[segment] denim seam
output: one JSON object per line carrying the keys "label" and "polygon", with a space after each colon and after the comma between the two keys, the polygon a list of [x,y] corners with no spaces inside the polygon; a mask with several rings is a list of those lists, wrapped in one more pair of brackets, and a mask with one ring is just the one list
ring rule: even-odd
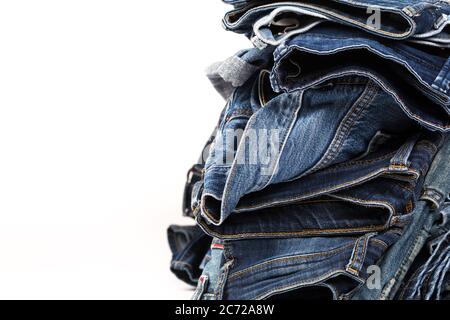
{"label": "denim seam", "polygon": [[421,268],[417,268],[413,273],[410,278],[405,281],[403,285],[404,287],[404,288],[400,293],[397,298],[399,300],[403,300],[405,299],[406,289],[409,288],[412,282],[417,276],[421,271]]}
{"label": "denim seam", "polygon": [[[231,167],[230,172],[226,180],[223,195],[228,195],[230,192],[230,187],[231,189],[230,183],[234,178],[237,172],[236,165],[235,165],[237,158],[235,158]],[[214,224],[219,225],[223,222],[224,218],[222,216],[223,203],[222,202],[220,212],[219,219],[215,219],[206,212],[203,211],[201,212],[206,214],[205,218]],[[301,92],[299,98],[300,105],[296,107],[294,112],[295,118],[299,109],[301,108],[303,96],[303,92]],[[245,135],[250,126],[250,124],[253,120],[255,115],[252,115],[248,122],[244,132],[243,137],[245,137]],[[239,154],[240,149],[241,151],[242,144],[239,144],[236,154]],[[278,163],[280,157],[282,152],[279,152],[277,162]],[[283,148],[285,143],[284,139],[286,138],[286,133],[282,140],[284,141],[282,148]],[[290,121],[292,121],[291,125],[296,122],[291,117]],[[202,203],[203,203],[202,207],[204,207],[204,199],[202,196]],[[274,174],[276,167],[275,167],[272,175]]]}
{"label": "denim seam", "polygon": [[[398,58],[390,54],[387,54],[373,47],[368,44],[354,44],[331,49],[322,51],[305,47],[298,45],[290,45],[286,50],[290,52],[296,49],[301,52],[306,52],[311,54],[324,55],[336,54],[336,53],[359,49],[365,49],[372,53],[388,60],[393,61],[404,67],[415,76],[416,80],[417,80],[424,86],[429,89],[437,95],[436,89],[422,79],[422,77],[411,67],[409,63]],[[324,38],[329,39],[334,39],[327,36],[321,36]],[[449,102],[450,98],[446,96],[445,101]],[[281,54],[284,55],[284,54],[281,50]],[[277,60],[280,61],[279,57]],[[339,40],[337,37],[336,40]],[[341,38],[341,40],[345,40]],[[439,96],[433,95],[437,97]],[[322,37],[318,36],[316,37]]]}
{"label": "denim seam", "polygon": [[415,16],[421,14],[424,10],[432,7],[442,1],[440,0],[427,0],[427,2],[420,2],[413,5],[410,5],[402,9],[404,10],[408,10],[412,14]]}
{"label": "denim seam", "polygon": [[226,123],[225,119],[226,117],[230,112],[231,107],[235,104],[232,102],[234,102],[236,98],[237,90],[240,88],[235,88],[232,92],[230,96],[226,102],[225,106],[220,117],[219,122],[217,125],[217,131],[222,132],[224,128]]}
{"label": "denim seam", "polygon": [[220,273],[220,277],[216,287],[214,291],[214,296],[215,296],[217,300],[222,300],[223,297],[225,284],[227,280],[229,272],[229,268],[233,265],[233,260],[228,260],[223,266],[221,269]]}
{"label": "denim seam", "polygon": [[450,57],[445,63],[441,71],[440,72],[437,76],[433,84],[432,83],[432,87],[442,92],[447,93],[450,88]]}
{"label": "denim seam", "polygon": [[425,186],[423,191],[421,197],[422,200],[426,200],[432,203],[436,208],[437,209],[439,209],[442,203],[442,202],[445,198],[445,196],[441,191],[431,187]]}
{"label": "denim seam", "polygon": [[246,232],[241,232],[233,234],[227,234],[221,233],[214,231],[202,222],[199,222],[201,227],[203,228],[208,235],[214,236],[218,238],[227,240],[232,239],[243,239],[265,237],[286,237],[313,236],[341,234],[354,234],[355,232],[359,233],[361,232],[382,231],[386,230],[386,225],[378,226],[372,226],[356,228],[329,229],[312,229],[307,231],[291,232],[293,231],[283,232]]}
{"label": "denim seam", "polygon": [[372,242],[373,240],[373,242],[378,244],[382,246],[385,250],[389,248],[389,245],[385,242],[383,240],[377,239],[371,239]]}
{"label": "denim seam", "polygon": [[391,160],[390,162],[390,166],[395,167],[399,167],[406,168],[412,164],[408,161],[410,158],[416,144],[417,144],[418,136],[414,135],[408,139],[399,149],[396,154]]}
{"label": "denim seam", "polygon": [[215,171],[224,172],[225,172],[230,169],[230,166],[228,165],[212,165],[207,168],[205,168],[205,174],[208,173]]}
{"label": "denim seam", "polygon": [[[302,89],[334,78],[353,74],[366,76],[374,81],[383,88],[385,92],[389,93],[396,101],[407,115],[419,122],[425,123],[435,128],[446,130],[450,127],[450,125],[441,125],[429,120],[425,120],[420,116],[411,111],[404,102],[397,94],[396,92],[386,86],[382,80],[372,73],[355,69],[351,69],[344,72],[336,73],[331,73],[312,82],[308,85],[303,86]],[[304,49],[304,51],[311,53],[311,52],[321,54],[321,51],[312,50],[296,45],[288,47],[286,45],[282,45],[275,51],[274,55],[278,55],[278,62],[285,58],[280,58],[280,56],[287,56],[291,51]],[[290,90],[286,85],[280,85],[279,72],[276,71],[280,66],[280,62],[274,66],[271,78],[275,90]],[[444,102],[439,99],[439,105],[446,105],[450,100],[448,97],[444,99],[448,102]],[[448,114],[450,114],[450,110],[446,110]],[[343,51],[341,47],[338,51]],[[362,48],[365,48],[371,50],[364,46]],[[428,84],[426,86],[431,88]],[[361,48],[361,46],[360,46],[356,48]]]}
{"label": "denim seam", "polygon": [[331,195],[345,200],[349,202],[355,202],[360,205],[366,207],[380,207],[388,210],[391,216],[392,215],[396,215],[396,210],[394,206],[389,202],[384,200],[370,199],[371,200],[362,199],[344,195]]}
{"label": "denim seam", "polygon": [[368,82],[365,90],[352,106],[337,130],[335,137],[320,161],[313,167],[301,176],[306,176],[306,175],[321,169],[328,165],[331,162],[338,156],[346,140],[356,121],[360,119],[365,113],[378,92],[378,87],[372,82]]}
{"label": "denim seam", "polygon": [[[366,258],[367,251],[367,247],[369,244],[371,238],[377,234],[375,233],[371,233],[361,237],[360,237],[355,245],[354,249],[352,253],[352,258],[348,265],[346,266],[346,270],[351,272],[355,272],[354,274],[359,277],[359,273],[360,273]],[[360,244],[359,244],[362,240],[362,248],[360,248]]]}
{"label": "denim seam", "polygon": [[[413,55],[407,51],[400,47],[389,47],[398,53],[400,53],[406,56],[411,60],[423,65],[430,69],[437,71],[439,71],[443,68],[439,68],[435,65],[430,63],[426,60],[424,60],[419,57]],[[378,53],[382,55],[387,58],[390,57],[395,58],[389,60],[394,60],[398,62],[402,62],[401,64],[405,63],[409,65],[407,62],[403,62],[400,60],[390,55],[387,55],[374,48],[368,44],[361,45],[353,45],[335,49],[334,48],[333,53],[342,51],[346,51],[342,49],[352,49],[350,50],[364,48],[368,49],[371,53]],[[311,36],[307,36],[304,38],[321,38],[329,40],[349,40],[345,37],[332,36],[320,34],[315,34]],[[358,37],[354,39],[361,40],[365,40],[365,38]],[[307,50],[317,51],[320,55],[318,50],[305,48]],[[301,48],[296,45],[291,45],[292,47],[296,47]],[[325,52],[326,54],[331,50]],[[280,54],[284,54],[281,51]],[[325,51],[320,51],[321,52]]]}
{"label": "denim seam", "polygon": [[252,266],[239,271],[233,272],[229,277],[229,281],[239,278],[248,273],[251,272],[264,270],[274,264],[274,263],[296,261],[301,260],[299,261],[306,260],[307,261],[317,257],[326,257],[333,256],[355,245],[352,243],[348,244],[325,252],[312,253],[286,257],[272,259]]}
{"label": "denim seam", "polygon": [[232,245],[228,244],[224,242],[224,245],[223,254],[226,261],[224,264],[223,271],[221,269],[221,277],[214,293],[215,299],[222,300],[223,298],[225,284],[228,280],[228,277],[231,271],[235,264],[235,257],[234,257]]}
{"label": "denim seam", "polygon": [[395,155],[396,151],[394,151],[379,157],[365,160],[361,160],[345,162],[336,164],[324,170],[324,172],[335,172],[342,168],[346,168],[355,166],[364,166],[376,162],[388,159]]}
{"label": "denim seam", "polygon": [[250,117],[253,113],[253,111],[248,109],[249,108],[236,108],[230,113],[225,116],[225,123],[229,123],[230,119],[236,117]]}
{"label": "denim seam", "polygon": [[[216,195],[209,193],[203,193],[201,197],[200,210],[200,214],[202,215],[206,215],[206,218],[209,218],[210,220],[219,221],[208,209],[205,203],[205,199],[208,195],[218,201],[222,201],[222,197],[217,197]],[[220,217],[220,212],[219,214],[219,219]]]}
{"label": "denim seam", "polygon": [[[331,73],[312,82],[310,84],[301,88],[301,91],[305,89],[304,87],[309,87],[337,77],[340,77],[350,75],[360,75],[368,77],[374,81],[384,89],[384,91],[391,95],[405,113],[411,118],[420,123],[424,123],[436,129],[446,131],[450,129],[450,125],[441,125],[433,121],[429,120],[425,120],[420,116],[415,113],[409,109],[406,103],[400,98],[396,92],[386,86],[385,83],[372,73],[355,69],[351,69],[344,72],[336,73]],[[275,78],[275,70],[272,75],[272,79],[274,88],[278,90],[282,90],[289,91],[290,89],[285,85],[279,85],[280,80]],[[438,103],[442,106],[442,101]],[[448,110],[447,113],[450,113]]]}
{"label": "denim seam", "polygon": [[[362,279],[340,269],[335,270],[327,273],[321,276],[314,278],[302,281],[292,283],[287,285],[281,286],[276,287],[265,294],[257,296],[254,300],[261,300],[266,299],[272,296],[277,293],[285,292],[293,290],[304,287],[310,285],[320,285],[320,281],[321,282],[328,280],[335,276],[340,275],[344,275],[348,276],[361,284],[363,281]],[[337,298],[336,291],[335,293],[333,289],[333,294],[334,298]]]}
{"label": "denim seam", "polygon": [[[259,102],[262,108],[263,107],[267,104],[268,101],[266,100],[264,86],[264,81],[265,77],[269,74],[270,76],[270,71],[265,69],[263,69],[262,71],[261,69],[258,79],[258,92]],[[269,80],[270,82],[270,78],[268,78]]]}
{"label": "denim seam", "polygon": [[[249,119],[250,117],[249,115],[245,114],[233,114],[231,115],[227,118],[224,120],[228,122],[225,123],[228,124],[232,121],[239,119]],[[226,131],[229,128],[225,128]]]}
{"label": "denim seam", "polygon": [[299,104],[294,113],[291,117],[290,121],[291,121],[288,129],[283,138],[279,140],[283,141],[280,151],[277,156],[277,161],[276,159],[275,165],[272,172],[270,176],[271,177],[267,179],[267,182],[263,183],[262,189],[266,187],[270,184],[279,168],[279,163],[288,139],[289,138],[297,119],[298,119],[298,114],[301,109],[303,105],[304,91],[300,91],[299,97],[298,98],[298,102]]}
{"label": "denim seam", "polygon": [[[420,232],[416,236],[414,240],[408,250],[406,255],[403,259],[397,271],[390,281],[385,285],[383,289],[380,293],[379,299],[384,300],[388,299],[392,292],[393,288],[399,284],[403,279],[406,275],[406,273],[409,268],[408,263],[409,265],[412,263],[411,258],[415,258],[423,246],[424,242],[422,239],[422,235],[427,232],[422,228]],[[416,252],[416,254],[413,253]],[[414,257],[411,256],[414,255]]]}
{"label": "denim seam", "polygon": [[[356,25],[365,29],[370,30],[379,34],[389,35],[390,37],[402,39],[413,33],[416,29],[416,25],[413,19],[402,11],[395,8],[387,7],[380,7],[381,11],[389,12],[399,14],[405,18],[409,24],[410,29],[405,32],[401,33],[394,33],[384,30],[377,28],[373,28],[369,25],[363,23],[357,20],[351,19],[340,14],[331,11],[327,8],[305,4],[295,4],[301,7],[307,8],[320,13],[331,16],[345,22]],[[264,5],[252,8],[246,12],[237,20],[233,23],[229,23],[226,18],[235,13],[242,10],[241,9],[232,11],[227,14],[223,21],[225,25],[229,28],[234,25],[238,25],[247,15],[250,15],[255,8],[259,9],[274,6],[274,4],[270,4],[268,5]],[[363,8],[367,8],[367,5],[363,7]]]}
{"label": "denim seam", "polygon": [[345,268],[346,270],[347,271],[357,276],[359,275],[359,271],[353,268],[353,264],[356,258],[358,251],[359,245],[362,240],[362,238],[358,238],[355,244],[354,243],[354,248],[352,251],[351,259],[350,261]]}
{"label": "denim seam", "polygon": [[[306,193],[299,196],[292,197],[285,199],[281,201],[276,201],[258,205],[254,206],[247,206],[245,212],[253,209],[258,209],[270,207],[275,205],[286,204],[314,197],[321,195],[325,193],[331,193],[339,191],[368,181],[376,178],[383,174],[389,172],[386,167],[377,170],[367,175],[346,182],[341,184],[335,185],[331,185],[313,192]],[[408,173],[418,175],[417,171],[409,168]],[[240,211],[243,212],[242,208]],[[401,173],[406,173],[405,171]]]}
{"label": "denim seam", "polygon": [[[331,50],[321,51],[297,45],[289,45],[284,44],[275,50],[274,54],[276,62],[274,69],[275,71],[280,68],[280,62],[287,57],[289,53],[295,50],[311,54],[322,55],[329,55],[344,51],[359,49],[365,49],[374,54],[395,62],[405,67],[413,74],[418,81],[431,90],[431,94],[445,104],[449,102],[450,100],[449,96],[442,97],[440,92],[433,92],[433,87],[422,79],[407,62],[401,60],[392,55],[381,52],[377,49],[365,44],[352,45],[336,48]],[[386,87],[380,79],[370,73],[369,76],[383,87],[388,92],[395,96],[397,100],[401,102],[397,95]],[[273,72],[271,79],[273,79],[276,83],[280,81],[275,79],[276,74],[279,78],[279,72]],[[327,39],[334,39],[327,36],[317,36]],[[336,40],[346,40],[346,38],[336,38]],[[342,73],[342,72],[336,75],[342,76],[346,73]],[[287,87],[276,84],[275,87]],[[360,71],[360,73],[365,74],[365,73]],[[323,78],[330,78],[328,76]],[[403,108],[407,109],[406,106]]]}
{"label": "denim seam", "polygon": [[[333,165],[327,168],[325,168],[320,172],[326,174],[328,173],[339,172],[341,168],[355,167],[355,169],[359,167],[363,166],[384,160],[391,157],[396,154],[394,153],[396,152],[393,152],[389,153],[379,157],[366,160],[346,161],[348,162],[338,163]],[[299,176],[288,181],[289,182],[295,181],[301,178]]]}
{"label": "denim seam", "polygon": [[261,294],[254,299],[257,300],[264,300],[282,293],[293,291],[297,289],[300,289],[304,287],[311,286],[324,287],[329,289],[333,295],[333,299],[337,299],[337,294],[334,289],[325,283],[324,282],[343,272],[339,269],[326,273],[326,274],[318,277],[298,282],[293,282],[286,284],[282,286],[278,286],[270,290],[264,294]]}

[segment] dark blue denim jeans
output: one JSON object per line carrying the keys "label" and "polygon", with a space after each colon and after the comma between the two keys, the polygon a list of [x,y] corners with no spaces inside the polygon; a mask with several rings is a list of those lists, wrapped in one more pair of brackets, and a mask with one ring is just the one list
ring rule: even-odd
{"label": "dark blue denim jeans", "polygon": [[219,226],[207,223],[201,215],[197,215],[197,221],[204,231],[212,236],[223,239],[230,239],[309,236],[316,235],[330,235],[382,231],[395,226],[400,227],[407,224],[422,187],[424,177],[432,160],[442,141],[442,135],[438,133],[425,133],[413,139],[409,139],[401,144],[392,142],[376,151],[371,152],[362,158],[334,165],[293,181],[272,185],[260,191],[243,197],[232,214]]}
{"label": "dark blue denim jeans", "polygon": [[[446,197],[450,191],[450,161],[450,141],[448,138],[436,156],[426,177],[421,197],[412,215],[413,220],[406,228],[401,238],[386,254],[379,263],[381,270],[381,285],[379,289],[370,289],[363,287],[353,295],[353,299],[359,299],[372,300],[377,299],[390,300],[396,298],[410,298],[416,283],[413,279],[425,279],[417,276],[421,273],[417,272],[429,259],[430,263],[423,269],[431,270],[427,267],[436,259],[430,259],[430,255],[422,255],[422,259],[417,260],[420,252],[424,251],[424,247],[427,242],[433,243],[431,235],[435,235],[434,240],[438,239],[437,244],[445,242],[445,230],[448,226],[448,221],[443,213],[447,213]],[[436,253],[435,257],[439,257],[442,252],[448,250],[449,246],[440,245],[443,250],[432,250]],[[446,266],[443,264],[435,264],[439,266]],[[413,298],[419,298],[415,294]],[[433,289],[427,292],[434,292]]]}
{"label": "dark blue denim jeans", "polygon": [[[362,0],[302,0],[289,2],[256,0],[223,0],[236,7],[223,19],[225,28],[249,36],[258,48],[240,51],[232,57],[209,68],[207,74],[214,87],[227,101],[212,135],[205,145],[200,159],[189,172],[183,202],[183,214],[195,219],[197,225],[188,227],[171,226],[167,232],[172,253],[171,271],[188,284],[198,284],[193,299],[324,299],[442,299],[450,297],[450,204],[444,200],[449,194],[450,168],[450,148],[446,134],[450,129],[450,60],[445,47],[450,47],[450,2],[439,0]],[[370,285],[373,270],[380,270],[379,286]],[[373,25],[371,14],[381,14],[380,25]]]}
{"label": "dark blue denim jeans", "polygon": [[384,233],[371,233],[358,237],[320,237],[231,241],[225,241],[213,240],[211,251],[211,258],[205,267],[193,299],[214,300],[218,299],[231,300],[243,299],[247,300],[277,298],[285,297],[290,294],[299,299],[315,298],[342,299],[364,283],[370,269],[389,247],[399,238],[400,232],[394,229]]}
{"label": "dark blue denim jeans", "polygon": [[[395,101],[373,82],[363,77],[350,76],[332,80],[321,86],[279,95],[268,99],[267,103],[262,106],[263,99],[258,99],[258,78],[251,78],[248,83],[236,90],[229,101],[223,122],[219,127],[218,134],[206,162],[203,183],[199,182],[193,194],[193,208],[208,222],[215,225],[221,225],[236,207],[242,197],[279,183],[296,180],[322,169],[357,158],[365,154],[380,139],[408,135],[417,129],[417,125],[407,117]],[[228,132],[234,133],[241,130],[241,135],[227,137]],[[268,133],[276,133],[275,139]],[[257,157],[251,161],[256,153]]]}
{"label": "dark blue denim jeans", "polygon": [[[367,0],[363,1],[339,0],[303,0],[287,1],[261,0],[245,1],[239,0],[235,1],[227,0],[227,3],[234,4],[236,8],[225,15],[223,22],[226,29],[251,36],[253,24],[260,19],[279,7],[292,7],[302,11],[303,15],[299,21],[304,20],[306,15],[320,17],[324,20],[361,29],[376,35],[392,39],[428,38],[440,33],[447,27],[449,22],[450,5],[447,1],[433,0]],[[372,15],[379,13],[379,21]]]}
{"label": "dark blue denim jeans", "polygon": [[172,252],[172,258],[170,268],[173,273],[181,280],[192,285],[196,285],[202,272],[200,268],[203,260],[209,249],[212,239],[205,234],[198,226],[179,226],[173,225],[169,227],[167,232],[169,245]]}
{"label": "dark blue denim jeans", "polygon": [[403,285],[396,297],[397,299],[432,300],[450,299],[450,203],[450,197],[440,210],[438,219],[430,230],[430,235],[426,244],[416,258],[406,277]]}
{"label": "dark blue denim jeans", "polygon": [[341,28],[337,29],[329,26],[319,26],[305,34],[301,34],[277,47],[275,54],[275,66],[271,73],[272,85],[276,91],[288,92],[311,87],[333,78],[340,77],[344,75],[355,74],[369,77],[379,85],[396,100],[407,115],[422,125],[432,130],[450,131],[450,59],[445,51],[421,50],[413,46],[400,42],[382,40],[354,30]]}

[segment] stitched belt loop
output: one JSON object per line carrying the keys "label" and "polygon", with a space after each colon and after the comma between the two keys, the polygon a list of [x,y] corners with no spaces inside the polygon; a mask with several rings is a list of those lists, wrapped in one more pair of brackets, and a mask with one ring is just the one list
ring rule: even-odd
{"label": "stitched belt loop", "polygon": [[433,88],[436,89],[445,94],[447,94],[450,89],[450,57],[446,62],[432,85]]}
{"label": "stitched belt loop", "polygon": [[434,209],[439,209],[442,205],[446,199],[444,194],[437,190],[429,187],[425,187],[423,192],[421,196],[421,200],[423,200],[431,202]]}
{"label": "stitched belt loop", "polygon": [[378,233],[371,233],[363,236],[357,239],[349,262],[346,267],[346,271],[347,271],[356,276],[359,276],[363,266],[366,255],[368,245],[371,238]]}
{"label": "stitched belt loop", "polygon": [[192,207],[192,200],[193,196],[198,196],[194,193],[199,191],[197,190],[194,188],[198,181],[201,181],[203,178],[203,165],[196,164],[188,171],[183,195],[183,201],[182,206],[183,216],[194,217]]}
{"label": "stitched belt loop", "polygon": [[404,171],[408,170],[409,163],[408,160],[419,137],[419,136],[417,133],[408,139],[406,143],[402,145],[393,158],[391,159],[390,164],[389,170],[396,171]]}
{"label": "stitched belt loop", "polygon": [[208,277],[207,275],[204,275],[200,276],[197,286],[197,287],[192,298],[192,300],[201,300],[202,297],[204,293],[208,283]]}
{"label": "stitched belt loop", "polygon": [[413,216],[414,213],[409,213],[407,214],[393,216],[390,222],[390,227],[396,227],[403,228],[411,223]]}

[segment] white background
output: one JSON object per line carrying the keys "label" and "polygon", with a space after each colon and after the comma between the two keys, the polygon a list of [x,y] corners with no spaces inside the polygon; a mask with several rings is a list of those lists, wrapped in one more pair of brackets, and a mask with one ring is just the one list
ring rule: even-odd
{"label": "white background", "polygon": [[221,18],[228,7],[217,0],[134,1],[92,0],[24,1],[0,1],[0,298],[77,299],[169,299],[190,298],[192,291],[169,272],[170,254],[166,239],[166,228],[170,223],[189,224],[190,220],[181,218],[181,201],[186,171],[197,159],[203,145],[214,126],[224,103],[204,76],[204,70],[210,63],[221,60],[250,44],[244,37],[224,31],[221,25]]}

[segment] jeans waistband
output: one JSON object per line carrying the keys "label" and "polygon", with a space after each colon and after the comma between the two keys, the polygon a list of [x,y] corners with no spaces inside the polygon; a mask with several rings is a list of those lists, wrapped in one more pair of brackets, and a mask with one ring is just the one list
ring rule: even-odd
{"label": "jeans waistband", "polygon": [[414,139],[407,142],[394,153],[388,152],[382,156],[372,156],[367,159],[335,166],[318,172],[297,181],[271,186],[260,192],[244,197],[233,214],[220,226],[209,224],[203,220],[201,215],[197,215],[197,221],[207,234],[223,239],[236,239],[282,237],[292,237],[339,234],[351,234],[385,230],[393,226],[404,227],[411,219],[410,215],[420,194],[425,174],[440,143],[440,134],[436,134],[436,140],[431,143],[421,140],[417,143]]}
{"label": "jeans waistband", "polygon": [[213,280],[211,285],[206,287],[200,287],[195,294],[195,298],[202,299],[224,299],[228,300],[241,299],[266,299],[291,292],[295,292],[295,297],[302,299],[301,289],[326,289],[328,298],[341,299],[364,283],[369,274],[370,268],[375,265],[380,256],[400,237],[397,231],[393,230],[382,234],[370,233],[360,237],[309,238],[253,240],[222,242],[216,250],[217,256],[205,268],[203,275]]}
{"label": "jeans waistband", "polygon": [[223,20],[225,28],[235,32],[251,34],[251,27],[255,21],[269,13],[276,8],[288,6],[299,8],[311,14],[319,14],[334,22],[355,27],[380,36],[392,39],[404,39],[419,35],[432,35],[440,32],[443,19],[445,20],[450,10],[448,3],[439,0],[402,2],[396,1],[360,1],[356,2],[344,0],[332,1],[321,1],[303,0],[301,1],[255,1],[241,4],[238,8],[227,13]]}

